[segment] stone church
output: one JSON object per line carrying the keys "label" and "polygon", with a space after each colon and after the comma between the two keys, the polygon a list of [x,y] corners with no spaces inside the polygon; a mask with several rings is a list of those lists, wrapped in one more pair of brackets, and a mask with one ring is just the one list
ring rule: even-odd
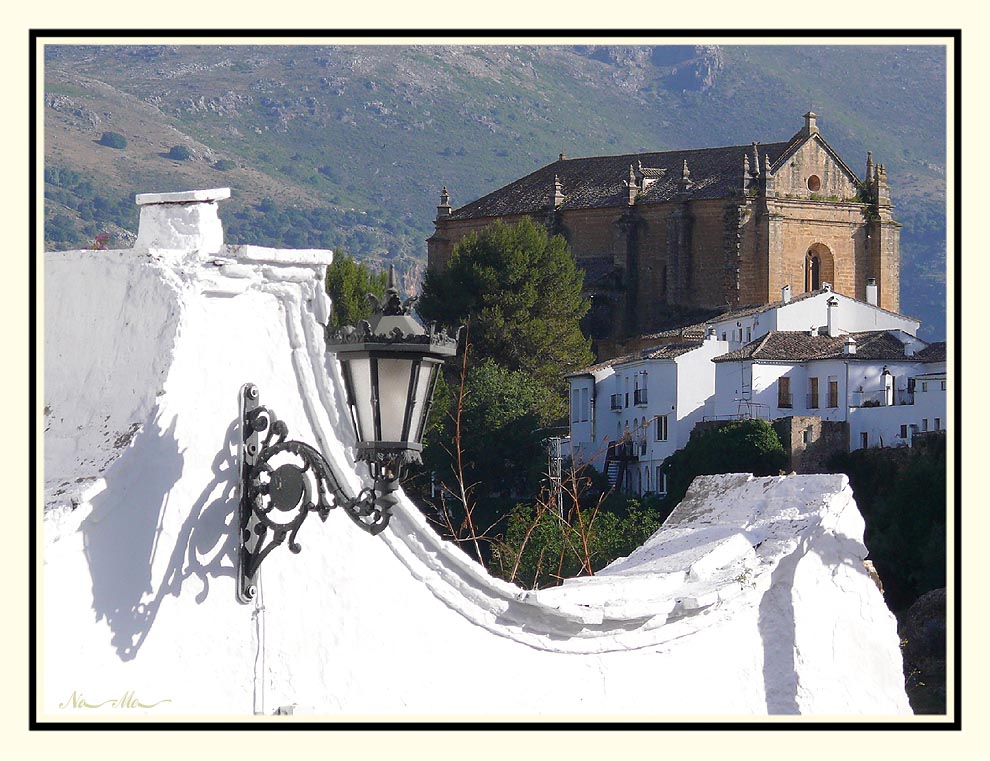
{"label": "stone church", "polygon": [[459,238],[501,219],[509,224],[529,215],[565,237],[585,275],[584,286],[593,304],[584,326],[606,356],[627,339],[704,320],[724,310],[778,301],[783,287],[789,285],[795,294],[817,290],[826,282],[840,293],[865,301],[868,284],[879,306],[897,313],[899,306],[899,224],[894,219],[885,169],[868,155],[862,181],[820,134],[815,113],[808,112],[802,129],[786,142],[572,159],[565,157],[455,210],[444,187],[428,249],[430,269],[445,267]]}

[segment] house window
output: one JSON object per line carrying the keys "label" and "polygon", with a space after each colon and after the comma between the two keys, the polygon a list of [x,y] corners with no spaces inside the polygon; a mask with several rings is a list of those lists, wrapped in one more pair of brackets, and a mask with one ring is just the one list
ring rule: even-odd
{"label": "house window", "polygon": [[668,441],[668,416],[664,415],[656,417],[656,429],[655,431],[656,441]]}
{"label": "house window", "polygon": [[790,377],[784,376],[778,379],[778,408],[792,408],[792,395],[790,389]]}
{"label": "house window", "polygon": [[662,496],[667,494],[667,482],[666,473],[663,472],[661,466],[656,466],[655,475],[656,473],[656,492]]}
{"label": "house window", "polygon": [[590,389],[585,388],[581,390],[581,421],[586,422],[590,420]]}
{"label": "house window", "polygon": [[921,429],[923,433],[928,431],[928,419],[922,419]]}
{"label": "house window", "polygon": [[838,408],[838,380],[836,379],[829,378],[828,383],[828,408]]}
{"label": "house window", "polygon": [[571,422],[575,423],[580,421],[580,392],[578,389],[574,389],[572,393],[571,416]]}
{"label": "house window", "polygon": [[819,409],[819,380],[816,376],[809,378],[809,394],[807,407],[810,409]]}
{"label": "house window", "polygon": [[940,383],[940,389],[943,391],[947,390],[946,389],[946,381],[944,380],[943,379]]}
{"label": "house window", "polygon": [[746,341],[747,343],[751,341],[751,328],[747,326],[746,331]]}
{"label": "house window", "polygon": [[927,392],[928,390],[928,382],[923,380],[922,385],[922,392]]}
{"label": "house window", "polygon": [[810,438],[810,429],[805,429],[802,433],[802,443],[806,446],[809,442]]}
{"label": "house window", "polygon": [[868,448],[869,444],[868,432],[862,432],[860,435],[860,440],[861,448],[865,449]]}
{"label": "house window", "polygon": [[941,429],[941,419],[937,417],[935,418],[934,419],[934,430],[936,431],[940,431]]}
{"label": "house window", "polygon": [[812,192],[818,192],[821,188],[821,179],[816,175],[810,175],[807,180],[807,185],[808,189]]}
{"label": "house window", "polygon": [[900,432],[899,437],[906,440],[908,435],[907,431],[908,427],[905,423],[900,426]]}

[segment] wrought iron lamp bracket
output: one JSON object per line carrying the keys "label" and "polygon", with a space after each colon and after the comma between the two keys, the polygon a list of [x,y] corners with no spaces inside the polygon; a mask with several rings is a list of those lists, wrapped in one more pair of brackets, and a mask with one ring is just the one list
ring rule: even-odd
{"label": "wrought iron lamp bracket", "polygon": [[237,577],[237,598],[242,603],[250,603],[256,595],[256,575],[263,560],[277,547],[287,541],[290,552],[299,553],[302,549],[296,538],[300,527],[311,512],[316,512],[324,523],[332,509],[340,506],[358,526],[373,536],[380,533],[389,522],[392,507],[397,500],[401,463],[397,461],[374,469],[376,475],[385,473],[394,478],[377,478],[373,488],[364,488],[354,497],[347,496],[326,460],[319,451],[304,442],[287,439],[288,427],[271,409],[260,404],[258,387],[249,383],[241,388],[241,494],[239,514],[239,547]]}

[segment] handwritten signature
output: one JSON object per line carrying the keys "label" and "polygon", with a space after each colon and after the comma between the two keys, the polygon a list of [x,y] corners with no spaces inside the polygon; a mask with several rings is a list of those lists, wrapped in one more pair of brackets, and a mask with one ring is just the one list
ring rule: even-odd
{"label": "handwritten signature", "polygon": [[74,690],[68,700],[59,704],[59,709],[74,708],[98,709],[107,706],[114,708],[133,709],[146,709],[153,708],[163,703],[173,702],[170,699],[164,699],[151,703],[144,703],[137,698],[134,690],[126,690],[121,697],[112,698],[96,703],[92,703],[86,700],[80,691]]}

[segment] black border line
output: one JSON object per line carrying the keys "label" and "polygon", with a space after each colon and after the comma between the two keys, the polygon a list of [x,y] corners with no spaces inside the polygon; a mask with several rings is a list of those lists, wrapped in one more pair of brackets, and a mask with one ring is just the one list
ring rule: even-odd
{"label": "black border line", "polygon": [[[29,154],[29,393],[29,602],[28,722],[30,731],[286,731],[389,731],[412,732],[444,730],[519,731],[654,731],[665,730],[698,731],[962,731],[962,600],[961,411],[962,377],[961,347],[962,333],[962,184],[962,78],[961,29],[557,29],[297,29],[275,30],[239,29],[205,30],[169,29],[50,29],[29,29]],[[954,229],[954,309],[951,323],[954,348],[954,458],[953,513],[955,522],[954,585],[954,715],[950,721],[816,721],[812,718],[797,718],[793,721],[621,721],[496,721],[359,721],[288,723],[273,721],[178,721],[144,722],[96,721],[85,722],[39,721],[37,717],[37,545],[39,514],[37,506],[37,353],[37,171],[37,66],[42,37],[83,38],[150,37],[184,38],[347,38],[422,37],[515,38],[674,38],[685,37],[776,38],[948,38],[953,41]]]}

